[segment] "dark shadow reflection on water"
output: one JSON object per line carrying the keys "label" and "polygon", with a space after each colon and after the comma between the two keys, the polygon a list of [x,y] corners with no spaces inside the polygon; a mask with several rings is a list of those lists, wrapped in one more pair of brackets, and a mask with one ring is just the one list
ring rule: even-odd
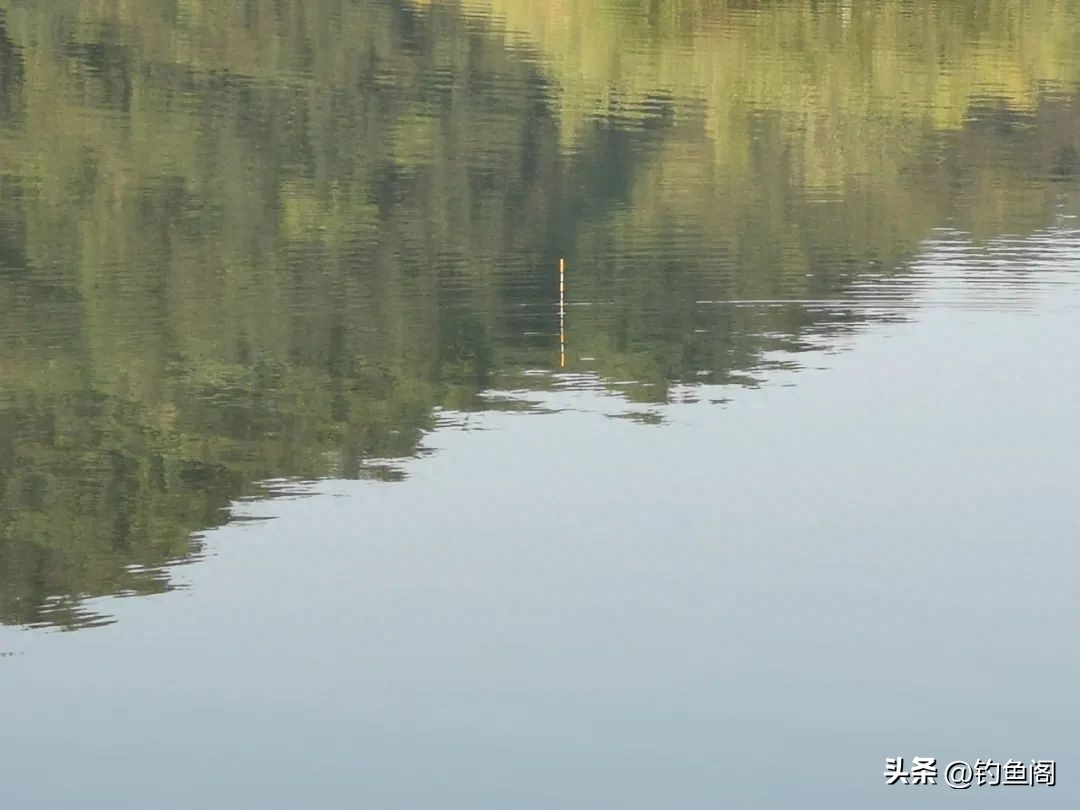
{"label": "dark shadow reflection on water", "polygon": [[[135,19],[105,8],[67,12],[0,4],[0,488],[0,622],[27,626],[90,627],[110,620],[82,606],[85,599],[112,594],[155,594],[172,588],[170,566],[201,558],[200,531],[229,520],[231,503],[289,493],[266,483],[342,478],[402,479],[400,460],[421,456],[429,432],[471,413],[534,407],[492,391],[615,390],[636,408],[624,418],[658,424],[663,402],[700,398],[723,403],[727,386],[757,386],[870,328],[912,317],[931,284],[956,283],[950,306],[1024,307],[1026,280],[1075,240],[1067,218],[1079,210],[1076,165],[1080,112],[1074,57],[1048,67],[1046,81],[1021,93],[972,85],[948,101],[865,86],[856,67],[862,53],[894,54],[913,38],[867,27],[808,45],[844,92],[835,99],[809,93],[799,110],[790,101],[801,75],[758,27],[768,23],[780,38],[804,23],[805,3],[698,20],[701,51],[666,23],[630,15],[609,36],[688,66],[684,84],[641,63],[643,88],[615,85],[610,98],[593,97],[606,75],[568,71],[557,55],[560,32],[520,44],[534,22],[508,9],[364,2],[221,4],[212,27],[153,2]],[[949,71],[1022,58],[1077,22],[1056,6],[986,51],[970,47],[966,18],[939,21],[957,34]],[[694,76],[713,36],[733,37],[770,81],[730,94],[711,94]],[[557,375],[556,259],[568,257],[570,374]],[[940,58],[912,51],[907,69],[924,80],[937,74]],[[896,3],[873,12],[893,19]],[[814,25],[840,24],[827,12]]]}

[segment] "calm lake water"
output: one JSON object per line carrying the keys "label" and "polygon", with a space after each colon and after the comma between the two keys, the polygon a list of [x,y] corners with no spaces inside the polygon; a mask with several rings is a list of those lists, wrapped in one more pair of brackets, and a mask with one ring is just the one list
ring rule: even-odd
{"label": "calm lake water", "polygon": [[[580,808],[712,810],[718,808],[1077,807],[1080,763],[1080,594],[1080,1],[390,0],[123,0],[107,3],[0,0],[0,788],[7,808]],[[885,786],[885,758],[1057,760],[1056,787]],[[566,259],[565,364],[560,359],[559,258]]]}

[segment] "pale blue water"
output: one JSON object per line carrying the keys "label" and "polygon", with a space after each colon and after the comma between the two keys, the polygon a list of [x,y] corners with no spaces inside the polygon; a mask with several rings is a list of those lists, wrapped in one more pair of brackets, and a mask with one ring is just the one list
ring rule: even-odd
{"label": "pale blue water", "polygon": [[[432,454],[404,464],[405,481],[312,482],[292,497],[237,505],[235,515],[266,520],[230,524],[207,534],[202,560],[172,572],[183,591],[93,604],[119,621],[103,629],[73,634],[1,630],[4,722],[6,790],[11,807],[494,807],[1066,807],[1075,803],[1076,633],[1076,424],[1080,372],[1060,351],[1072,338],[1080,308],[1080,236],[1063,230],[1046,240],[1062,254],[1024,282],[1024,307],[972,305],[958,286],[928,282],[917,316],[855,336],[839,353],[812,355],[817,369],[775,374],[760,390],[716,390],[731,402],[658,405],[659,426],[611,417],[638,409],[578,377],[537,398],[551,413],[480,413],[449,420],[424,440]],[[1057,759],[1056,788],[884,787],[884,757]],[[946,272],[932,249],[921,260],[947,278],[960,278],[963,267]],[[1054,397],[1039,386],[1052,375]]]}

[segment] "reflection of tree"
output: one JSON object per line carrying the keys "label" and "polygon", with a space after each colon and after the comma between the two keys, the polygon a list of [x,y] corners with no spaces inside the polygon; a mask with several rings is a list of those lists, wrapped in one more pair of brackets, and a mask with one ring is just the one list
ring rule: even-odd
{"label": "reflection of tree", "polygon": [[[845,328],[855,313],[815,314],[803,306],[701,308],[701,300],[836,298],[867,272],[897,272],[929,228],[950,218],[989,234],[1044,223],[1061,183],[1029,184],[1028,176],[1069,179],[1075,171],[1077,103],[1061,97],[1030,106],[978,107],[965,127],[944,134],[919,117],[893,117],[876,147],[855,123],[871,120],[859,105],[810,108],[795,120],[783,94],[693,108],[659,79],[632,114],[610,99],[574,125],[574,149],[566,150],[569,107],[529,55],[451,9],[375,3],[219,2],[89,4],[73,15],[0,2],[0,621],[81,625],[98,620],[78,606],[84,596],[167,588],[163,565],[198,553],[191,532],[224,519],[224,507],[264,478],[368,475],[367,461],[413,455],[438,406],[473,409],[502,373],[552,359],[549,322],[557,255],[571,256],[573,295],[605,306],[572,322],[575,352],[594,356],[602,377],[652,383],[633,396],[662,400],[673,381],[735,380],[771,348],[798,348],[805,337]],[[751,25],[739,50],[766,70],[773,41]],[[686,31],[657,22],[657,49],[676,45]],[[803,11],[771,9],[781,40]],[[807,194],[821,176],[836,188],[826,205]],[[714,137],[719,117],[742,134],[726,142]],[[761,80],[780,94],[789,78],[782,71]],[[822,120],[825,131],[791,122]]]}
{"label": "reflection of tree", "polygon": [[[559,0],[458,0],[472,14],[485,13],[514,40],[521,37],[540,51],[563,87],[559,109],[564,136],[572,139],[596,111],[615,105],[628,117],[649,115],[648,98],[661,89],[702,109],[705,127],[720,165],[742,166],[753,146],[745,125],[746,113],[769,110],[781,113],[800,133],[795,156],[804,179],[817,186],[842,182],[853,174],[886,168],[895,161],[880,151],[881,137],[908,151],[920,144],[897,144],[893,127],[914,118],[928,119],[937,128],[962,129],[969,107],[986,97],[1005,98],[1013,108],[1033,111],[1047,84],[1069,87],[1075,80],[1080,50],[1080,9],[1070,0],[1033,0],[1022,4],[1007,0],[884,0],[825,0],[821,2],[748,2],[741,0],[602,0],[574,5],[572,14]],[[432,0],[410,0],[421,7]]]}

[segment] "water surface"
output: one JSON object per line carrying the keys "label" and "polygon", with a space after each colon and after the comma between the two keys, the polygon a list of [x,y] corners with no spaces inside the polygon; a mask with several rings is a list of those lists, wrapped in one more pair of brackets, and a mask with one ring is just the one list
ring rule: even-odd
{"label": "water surface", "polygon": [[[1077,597],[1077,320],[1080,308],[1080,4],[1071,1],[822,3],[468,1],[0,3],[0,624],[0,769],[18,807],[354,806],[395,807],[836,807],[1074,803]],[[884,787],[884,757],[1059,759],[1055,789]],[[558,258],[567,258],[566,367],[559,367]]]}

